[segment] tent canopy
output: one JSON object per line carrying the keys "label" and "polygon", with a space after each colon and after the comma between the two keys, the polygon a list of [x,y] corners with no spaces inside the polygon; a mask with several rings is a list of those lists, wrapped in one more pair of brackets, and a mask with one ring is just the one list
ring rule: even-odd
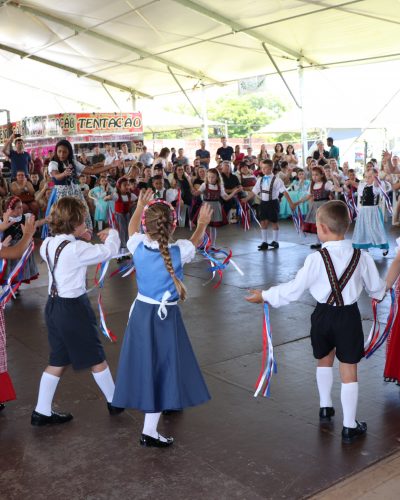
{"label": "tent canopy", "polygon": [[[18,62],[19,81],[29,77],[29,69],[33,63],[44,69],[50,65],[65,76],[69,73],[79,76],[79,81],[104,91],[102,85],[141,97],[150,97],[180,91],[179,83],[185,89],[191,89],[197,85],[217,85],[225,82],[261,74],[276,73],[276,69],[267,51],[283,72],[296,70],[297,66],[323,68],[358,61],[362,62],[397,58],[399,54],[398,35],[400,12],[398,0],[326,0],[320,1],[298,0],[254,0],[250,2],[238,0],[119,0],[111,2],[104,0],[53,0],[50,4],[44,0],[34,0],[20,3],[8,0],[0,0],[0,58],[3,78],[15,78],[15,67]],[[57,73],[49,73],[50,79],[40,84],[41,89],[54,91],[51,83]],[[95,94],[83,93],[82,105],[90,103]],[[69,85],[63,91],[68,95]]]}

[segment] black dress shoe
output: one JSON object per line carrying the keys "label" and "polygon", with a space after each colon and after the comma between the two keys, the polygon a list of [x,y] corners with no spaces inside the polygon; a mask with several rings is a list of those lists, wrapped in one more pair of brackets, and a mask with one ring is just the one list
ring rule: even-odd
{"label": "black dress shoe", "polygon": [[367,426],[366,422],[360,422],[356,421],[356,425],[357,424],[355,428],[343,427],[342,432],[342,442],[347,444],[351,444],[354,440],[361,436],[365,435],[367,431]]}
{"label": "black dress shoe", "polygon": [[0,403],[0,411],[4,410],[5,408],[5,404],[4,403]]}
{"label": "black dress shoe", "polygon": [[180,413],[184,410],[180,409],[167,409],[162,411],[162,415],[164,415],[166,416],[178,413]]}
{"label": "black dress shoe", "polygon": [[258,246],[258,250],[262,251],[267,250],[268,250],[268,248],[269,244],[267,242],[263,242],[262,244]]}
{"label": "black dress shoe", "polygon": [[278,249],[279,247],[279,243],[275,241],[272,241],[269,245],[274,249]]}
{"label": "black dress shoe", "polygon": [[310,248],[313,249],[321,249],[322,245],[323,244],[318,243],[316,244],[314,244],[310,245]]}
{"label": "black dress shoe", "polygon": [[166,438],[166,441],[163,441],[158,438],[154,438],[154,437],[143,434],[142,433],[140,440],[140,445],[146,447],[154,447],[163,448],[168,447],[172,445],[174,441],[175,440],[171,437]]}
{"label": "black dress shoe", "polygon": [[107,402],[107,407],[110,414],[111,415],[117,415],[121,413],[126,409],[114,406],[111,403]]}
{"label": "black dress shoe", "polygon": [[383,252],[383,256],[387,256],[389,252],[388,248],[387,250],[384,250]]}
{"label": "black dress shoe", "polygon": [[321,407],[319,411],[319,415],[320,421],[331,421],[331,416],[332,418],[335,414],[335,409],[332,407]]}
{"label": "black dress shoe", "polygon": [[36,426],[41,426],[51,424],[62,424],[67,422],[73,419],[72,414],[68,413],[62,413],[52,412],[50,416],[43,415],[33,410],[31,417],[31,425]]}

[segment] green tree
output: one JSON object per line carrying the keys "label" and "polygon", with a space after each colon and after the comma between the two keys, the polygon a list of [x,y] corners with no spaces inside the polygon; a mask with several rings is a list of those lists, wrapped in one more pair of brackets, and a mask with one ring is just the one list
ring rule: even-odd
{"label": "green tree", "polygon": [[209,103],[208,112],[208,116],[210,120],[224,122],[228,122],[229,128],[229,135],[232,137],[246,137],[278,118],[286,111],[286,107],[281,100],[271,95],[259,94],[251,94],[243,96],[228,96],[220,98],[213,103]]}

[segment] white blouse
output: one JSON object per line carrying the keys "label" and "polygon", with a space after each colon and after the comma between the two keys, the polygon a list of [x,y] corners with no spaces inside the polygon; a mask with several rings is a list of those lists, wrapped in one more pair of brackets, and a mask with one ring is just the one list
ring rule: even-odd
{"label": "white blouse", "polygon": [[[134,233],[129,239],[127,243],[127,247],[133,256],[139,244],[143,242],[144,245],[149,248],[158,250],[159,246],[158,242],[149,238],[146,234],[140,233]],[[169,247],[175,245],[179,247],[181,256],[181,261],[182,265],[186,264],[190,262],[195,258],[196,248],[190,240],[184,239],[180,239],[173,243],[169,244]]]}

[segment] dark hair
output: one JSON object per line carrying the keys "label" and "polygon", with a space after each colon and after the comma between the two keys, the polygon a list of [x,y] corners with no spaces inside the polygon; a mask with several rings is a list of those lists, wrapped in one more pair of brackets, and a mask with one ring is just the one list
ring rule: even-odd
{"label": "dark hair", "polygon": [[55,147],[55,152],[54,156],[53,161],[56,161],[58,164],[58,168],[63,167],[63,163],[59,160],[57,153],[57,149],[61,146],[65,147],[68,151],[68,157],[67,159],[69,163],[73,163],[74,157],[73,149],[71,144],[68,140],[64,139],[58,141]]}
{"label": "dark hair", "polygon": [[280,146],[281,150],[280,152],[283,152],[284,150],[282,143],[278,143],[280,142],[276,143],[275,148],[274,146],[274,151],[277,152],[277,147]]}
{"label": "dark hair", "polygon": [[289,165],[287,161],[283,161],[280,163],[280,167],[281,169],[287,167],[289,166],[287,165]]}
{"label": "dark hair", "polygon": [[335,234],[340,236],[344,235],[347,231],[351,222],[348,208],[346,204],[342,201],[337,200],[333,200],[326,203],[320,207],[317,211],[317,216],[318,222],[326,225],[331,232]]}
{"label": "dark hair", "polygon": [[145,189],[149,188],[148,187],[147,183],[140,181],[137,185],[137,188],[140,190]]}
{"label": "dark hair", "polygon": [[168,147],[164,147],[160,150],[159,155],[159,157],[164,158],[171,152],[169,148]]}
{"label": "dark hair", "polygon": [[294,148],[292,144],[288,144],[286,148],[286,153],[289,154],[289,148],[292,148],[293,152],[294,154],[294,151],[295,153]]}
{"label": "dark hair", "polygon": [[87,209],[84,203],[76,197],[63,197],[54,204],[51,210],[51,220],[49,223],[50,230],[52,235],[61,234],[72,234],[78,226],[84,223],[87,213]]}
{"label": "dark hair", "polygon": [[268,159],[265,159],[260,162],[261,164],[261,168],[263,164],[264,165],[265,165],[273,167],[273,163],[272,160]]}
{"label": "dark hair", "polygon": [[212,173],[216,176],[216,180],[218,187],[221,187],[222,183],[222,179],[220,174],[218,170],[215,168],[211,168],[207,170],[206,175],[206,186],[208,187],[207,173]]}
{"label": "dark hair", "polygon": [[331,137],[327,137],[327,141],[331,141],[333,144],[334,139]]}
{"label": "dark hair", "polygon": [[[327,179],[324,172],[322,168],[318,166],[312,168],[311,172],[317,172],[319,173],[321,177],[321,181],[322,181],[324,185],[327,181]],[[311,181],[311,191],[313,188],[315,183],[313,179]]]}

